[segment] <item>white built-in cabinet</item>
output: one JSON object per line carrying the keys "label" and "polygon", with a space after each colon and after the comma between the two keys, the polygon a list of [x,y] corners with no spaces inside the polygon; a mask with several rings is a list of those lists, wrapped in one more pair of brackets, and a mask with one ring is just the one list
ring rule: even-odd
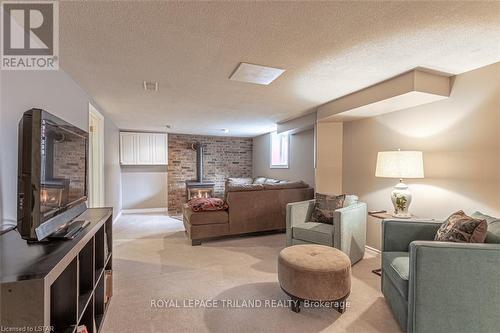
{"label": "white built-in cabinet", "polygon": [[168,165],[168,148],[167,133],[153,133],[131,132],[120,132],[120,163],[123,165]]}
{"label": "white built-in cabinet", "polygon": [[120,132],[120,163],[124,165],[132,165],[137,164],[136,143],[137,133],[125,132]]}

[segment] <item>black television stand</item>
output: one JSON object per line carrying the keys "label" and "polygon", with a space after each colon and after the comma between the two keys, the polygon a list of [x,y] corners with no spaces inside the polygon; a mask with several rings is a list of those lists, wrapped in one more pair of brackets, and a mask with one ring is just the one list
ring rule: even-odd
{"label": "black television stand", "polygon": [[54,233],[47,238],[51,239],[60,239],[69,240],[73,239],[76,235],[90,224],[90,220],[73,220],[60,228]]}
{"label": "black television stand", "polygon": [[1,297],[0,312],[0,332],[27,332],[76,333],[78,326],[85,325],[89,333],[101,333],[106,314],[111,301],[113,272],[112,235],[112,208],[91,208],[82,213],[75,221],[89,220],[90,224],[78,232],[72,240],[29,244],[17,231],[11,231],[0,236],[0,293]]}

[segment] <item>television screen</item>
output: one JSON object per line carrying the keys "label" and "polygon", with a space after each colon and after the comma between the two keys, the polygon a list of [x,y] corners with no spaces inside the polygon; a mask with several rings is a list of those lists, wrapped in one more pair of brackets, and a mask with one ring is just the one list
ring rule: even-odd
{"label": "television screen", "polygon": [[43,240],[69,223],[86,209],[87,189],[88,137],[87,132],[41,109],[32,109],[25,112],[19,124],[18,204],[18,230],[22,237],[30,241],[39,241]]}
{"label": "television screen", "polygon": [[47,119],[42,119],[41,134],[41,149],[40,208],[42,221],[49,218],[62,209],[76,202],[86,196],[86,138],[72,131]]}

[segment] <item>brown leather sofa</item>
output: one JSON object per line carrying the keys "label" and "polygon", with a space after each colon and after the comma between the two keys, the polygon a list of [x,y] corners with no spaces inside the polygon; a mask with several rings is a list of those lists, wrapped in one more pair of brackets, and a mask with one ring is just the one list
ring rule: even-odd
{"label": "brown leather sofa", "polygon": [[187,234],[193,245],[200,245],[202,240],[215,237],[276,230],[286,230],[286,204],[312,199],[314,195],[314,189],[303,182],[291,182],[272,179],[267,182],[265,178],[258,178],[254,179],[248,178],[227,178],[225,199],[229,206],[228,211],[206,212],[194,212],[185,205],[183,213],[183,220]]}

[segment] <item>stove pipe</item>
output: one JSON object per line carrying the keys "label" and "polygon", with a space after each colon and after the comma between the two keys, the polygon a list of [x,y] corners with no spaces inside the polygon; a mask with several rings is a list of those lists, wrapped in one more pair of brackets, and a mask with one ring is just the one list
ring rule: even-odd
{"label": "stove pipe", "polygon": [[192,148],[196,150],[196,164],[197,176],[196,180],[199,184],[203,182],[203,146],[198,142],[194,143]]}

